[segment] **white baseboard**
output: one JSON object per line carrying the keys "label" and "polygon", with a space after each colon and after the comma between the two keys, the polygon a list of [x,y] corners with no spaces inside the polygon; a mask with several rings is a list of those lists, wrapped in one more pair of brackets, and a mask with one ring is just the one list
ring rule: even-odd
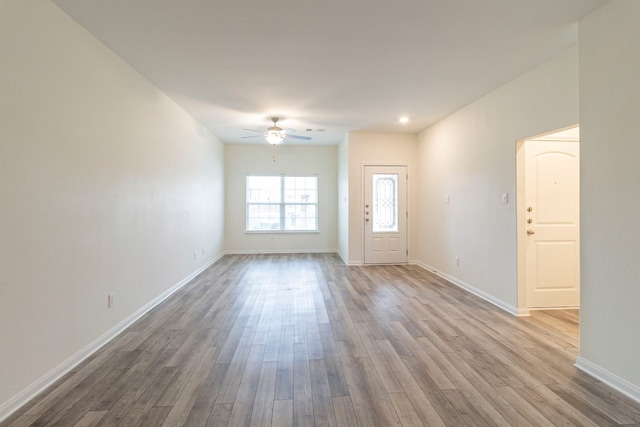
{"label": "white baseboard", "polygon": [[256,250],[229,250],[225,251],[225,254],[230,255],[241,255],[264,254],[295,254],[318,253],[338,253],[336,249],[258,249]]}
{"label": "white baseboard", "polygon": [[520,317],[529,315],[528,311],[524,312],[518,309],[514,306],[507,303],[457,278],[440,271],[433,267],[419,261],[415,261],[413,264],[425,269],[461,288],[477,296],[511,314]]}
{"label": "white baseboard", "polygon": [[122,332],[128,327],[145,314],[165,300],[221,258],[223,253],[210,261],[152,300],[123,320],[101,336],[66,360],[10,399],[0,405],[0,422],[7,418],[21,407],[47,388]]}
{"label": "white baseboard", "polygon": [[628,397],[639,403],[640,403],[640,387],[634,385],[584,358],[578,356],[575,365],[578,369],[599,380]]}
{"label": "white baseboard", "polygon": [[348,261],[347,260],[341,251],[338,250],[336,253],[341,260],[342,260],[345,265],[348,265]]}

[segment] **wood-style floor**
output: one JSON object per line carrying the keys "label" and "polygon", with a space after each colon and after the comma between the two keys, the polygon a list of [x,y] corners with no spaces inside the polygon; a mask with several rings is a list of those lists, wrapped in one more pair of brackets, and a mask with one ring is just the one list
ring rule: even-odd
{"label": "wood-style floor", "polygon": [[531,318],[517,318],[415,266],[348,267],[332,254],[307,255],[240,255],[226,256],[3,423],[0,426],[58,425],[65,426],[368,426],[525,426],[568,425],[585,426],[640,425],[640,405],[575,369],[578,344],[578,311],[535,312]]}

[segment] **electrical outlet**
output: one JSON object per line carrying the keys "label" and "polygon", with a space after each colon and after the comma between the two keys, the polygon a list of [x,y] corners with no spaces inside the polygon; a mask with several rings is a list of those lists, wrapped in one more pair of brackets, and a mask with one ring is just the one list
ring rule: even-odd
{"label": "electrical outlet", "polygon": [[108,308],[110,308],[114,307],[115,303],[115,293],[109,293],[108,296]]}
{"label": "electrical outlet", "polygon": [[455,259],[456,266],[460,266],[460,259],[461,258],[457,257]]}
{"label": "electrical outlet", "polygon": [[193,259],[196,260],[197,255],[196,251],[193,251]]}
{"label": "electrical outlet", "polygon": [[444,203],[450,203],[450,195],[448,194],[444,194],[443,199]]}
{"label": "electrical outlet", "polygon": [[508,204],[509,202],[509,193],[503,193],[502,196],[502,203],[504,204]]}

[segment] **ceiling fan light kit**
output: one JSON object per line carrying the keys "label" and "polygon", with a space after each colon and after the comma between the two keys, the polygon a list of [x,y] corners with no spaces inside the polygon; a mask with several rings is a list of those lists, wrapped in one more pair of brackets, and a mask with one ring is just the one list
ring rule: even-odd
{"label": "ceiling fan light kit", "polygon": [[284,140],[284,136],[283,136],[276,131],[268,131],[266,136],[265,138],[268,143],[272,145],[277,145],[279,144]]}
{"label": "ceiling fan light kit", "polygon": [[[266,132],[264,132],[252,129],[244,129],[246,130],[259,133],[263,133],[262,134],[267,142],[272,145],[277,145],[284,141],[284,139],[289,138],[303,140],[307,141],[311,140],[311,137],[294,135],[291,134],[296,131],[293,129],[283,129],[276,124],[280,119],[277,117],[272,117],[271,120],[273,122],[273,126],[267,128]],[[242,138],[248,138],[257,136],[259,135],[250,135]]]}

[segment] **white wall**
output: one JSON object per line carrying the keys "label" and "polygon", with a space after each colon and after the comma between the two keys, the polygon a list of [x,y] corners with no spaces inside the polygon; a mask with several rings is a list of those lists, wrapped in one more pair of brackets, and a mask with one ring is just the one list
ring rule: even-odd
{"label": "white wall", "polygon": [[[223,249],[223,144],[48,0],[2,0],[0,7],[0,329],[0,419],[54,375],[94,342],[153,300],[220,255]],[[116,307],[107,309],[107,293],[116,293]]]}
{"label": "white wall", "polygon": [[[227,145],[225,150],[226,186],[225,208],[226,212],[225,237],[225,247],[228,252],[242,253],[289,252],[335,252],[337,248],[337,210],[338,188],[337,146],[312,146],[288,145],[284,143],[275,147],[266,144],[252,145]],[[317,175],[319,188],[319,233],[246,233],[246,199],[245,184],[247,174]]]}
{"label": "white wall", "polygon": [[338,253],[344,262],[348,262],[349,258],[349,134],[346,134],[338,146],[338,237]]}
{"label": "white wall", "polygon": [[[516,313],[516,196],[516,140],[578,124],[578,60],[576,47],[565,52],[457,112],[419,134],[418,138],[419,192],[416,200],[420,218],[417,231],[417,262],[446,276],[512,312]],[[502,204],[502,193],[510,193],[510,204]],[[444,203],[444,194],[449,194],[450,202]],[[460,258],[460,266],[456,266],[455,258]]]}
{"label": "white wall", "polygon": [[610,382],[640,400],[640,207],[640,174],[638,164],[640,157],[640,123],[637,116],[640,111],[640,4],[637,0],[614,0],[584,19],[580,24],[580,80],[582,231],[580,358],[577,365]]}
{"label": "white wall", "polygon": [[348,225],[349,244],[348,257],[348,265],[358,265],[364,263],[363,238],[364,223],[363,206],[363,189],[362,182],[364,164],[397,165],[407,165],[409,176],[408,190],[409,194],[408,201],[409,215],[409,251],[410,259],[413,255],[413,250],[415,223],[417,217],[414,203],[417,187],[414,183],[418,168],[416,160],[416,134],[361,132],[350,132],[348,138],[348,210],[349,214]]}

